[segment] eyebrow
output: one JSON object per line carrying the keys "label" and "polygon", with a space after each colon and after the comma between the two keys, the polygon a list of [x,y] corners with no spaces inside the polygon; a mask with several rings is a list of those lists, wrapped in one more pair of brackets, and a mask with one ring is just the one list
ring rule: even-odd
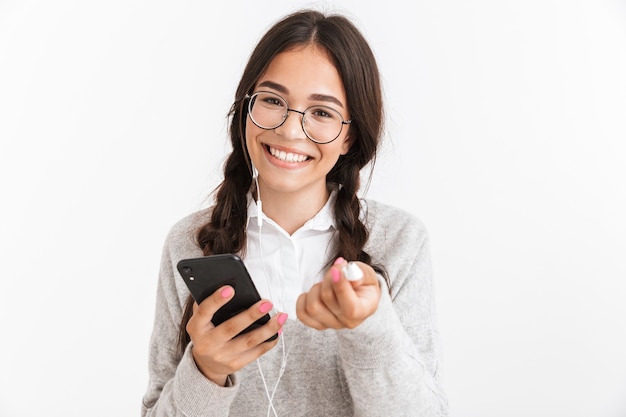
{"label": "eyebrow", "polygon": [[[333,103],[343,108],[344,107],[340,101],[336,98],[334,96],[321,94],[312,94],[307,98],[312,101],[321,101],[326,102]],[[267,87],[275,90],[283,94],[288,95],[290,91],[286,87],[282,85],[272,81],[264,81],[257,86],[259,87]]]}

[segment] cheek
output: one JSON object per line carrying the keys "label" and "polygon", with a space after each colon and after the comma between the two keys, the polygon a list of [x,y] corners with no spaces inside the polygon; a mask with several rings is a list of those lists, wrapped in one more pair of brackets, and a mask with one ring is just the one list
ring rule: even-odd
{"label": "cheek", "polygon": [[252,123],[248,121],[248,122],[245,127],[244,132],[244,137],[245,143],[249,153],[254,144],[254,141],[259,132],[258,133],[259,128],[258,128]]}
{"label": "cheek", "polygon": [[246,141],[247,143],[249,136],[250,138],[252,133],[251,131],[253,130],[254,124],[250,122],[249,118],[246,118],[246,121],[244,129],[244,133]]}
{"label": "cheek", "polygon": [[249,123],[247,123],[244,129],[244,140],[247,145],[249,141],[249,139],[251,136]]}

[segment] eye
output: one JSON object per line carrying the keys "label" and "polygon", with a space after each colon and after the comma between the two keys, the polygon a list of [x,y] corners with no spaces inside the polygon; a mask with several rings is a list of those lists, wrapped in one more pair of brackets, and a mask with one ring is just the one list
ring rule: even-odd
{"label": "eye", "polygon": [[257,107],[261,107],[265,109],[274,111],[281,110],[286,107],[286,103],[282,98],[275,94],[268,92],[258,92],[256,96],[254,103]]}
{"label": "eye", "polygon": [[316,117],[324,118],[333,117],[333,116],[323,109],[315,109],[313,113]]}
{"label": "eye", "polygon": [[308,109],[307,114],[309,114],[311,118],[317,122],[322,123],[335,122],[341,119],[339,113],[332,109],[328,107],[322,106],[314,107]]}
{"label": "eye", "polygon": [[282,107],[283,105],[283,103],[278,98],[272,97],[263,97],[262,100],[266,105],[271,106]]}

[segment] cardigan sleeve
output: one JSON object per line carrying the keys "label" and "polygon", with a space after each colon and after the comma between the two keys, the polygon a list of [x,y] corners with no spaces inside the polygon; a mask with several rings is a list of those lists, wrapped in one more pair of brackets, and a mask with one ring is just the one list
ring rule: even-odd
{"label": "cardigan sleeve", "polygon": [[191,219],[187,217],[173,227],[166,240],[162,256],[157,289],[155,318],[149,348],[149,383],[142,402],[141,417],[182,416],[190,417],[197,416],[227,416],[232,402],[238,389],[236,381],[230,387],[221,387],[204,377],[197,367],[191,353],[191,343],[187,347],[182,355],[178,352],[178,334],[182,316],[183,306],[188,294],[175,268],[176,262],[184,257],[200,256],[199,248],[195,247],[189,236],[194,236],[189,232]]}
{"label": "cardigan sleeve", "polygon": [[419,220],[405,213],[395,210],[392,214],[375,206],[370,208],[370,218],[374,216],[368,247],[374,263],[380,263],[386,270],[391,281],[391,292],[381,277],[381,297],[377,311],[354,330],[344,329],[338,331],[339,354],[356,415],[365,417],[390,415],[397,416],[430,417],[448,415],[448,406],[446,397],[440,383],[440,344],[436,326],[430,248],[427,232]]}

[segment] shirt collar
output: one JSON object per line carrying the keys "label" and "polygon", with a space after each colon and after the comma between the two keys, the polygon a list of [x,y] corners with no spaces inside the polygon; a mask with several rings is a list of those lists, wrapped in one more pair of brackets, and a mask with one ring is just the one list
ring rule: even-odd
{"label": "shirt collar", "polygon": [[[336,226],[333,214],[334,201],[335,201],[337,190],[333,189],[327,201],[320,211],[312,218],[305,223],[297,232],[306,230],[325,231]],[[249,191],[247,195],[248,204],[247,227],[249,224],[251,219],[257,219],[259,216],[259,212],[258,207],[251,193]],[[280,226],[266,216],[263,216],[263,221],[274,225],[280,228]],[[256,220],[252,223],[256,225]]]}

